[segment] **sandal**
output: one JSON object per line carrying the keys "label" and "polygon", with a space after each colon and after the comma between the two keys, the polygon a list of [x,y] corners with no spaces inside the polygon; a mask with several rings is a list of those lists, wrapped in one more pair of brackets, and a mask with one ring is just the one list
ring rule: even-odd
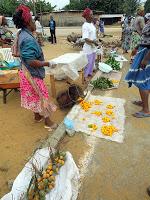
{"label": "sandal", "polygon": [[133,104],[138,106],[142,106],[143,105],[142,101],[132,101]]}
{"label": "sandal", "polygon": [[132,115],[135,117],[138,118],[145,118],[150,117],[150,113],[138,112]]}
{"label": "sandal", "polygon": [[34,119],[35,121],[35,123],[39,123],[43,121],[43,117],[39,120]]}
{"label": "sandal", "polygon": [[54,130],[58,127],[58,124],[55,123],[51,126],[49,126],[45,125],[44,127],[46,130],[47,128],[49,132],[50,132]]}

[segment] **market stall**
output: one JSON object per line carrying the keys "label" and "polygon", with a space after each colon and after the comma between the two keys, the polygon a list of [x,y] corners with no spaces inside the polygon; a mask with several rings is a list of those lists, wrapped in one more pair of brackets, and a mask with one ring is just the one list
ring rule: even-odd
{"label": "market stall", "polygon": [[56,91],[55,82],[55,78],[60,79],[66,78],[66,77],[74,81],[75,79],[76,81],[79,77],[79,71],[82,71],[82,84],[84,81],[84,75],[83,71],[84,67],[88,64],[88,62],[86,54],[80,53],[68,53],[51,60],[54,61],[57,65],[54,69],[48,68],[46,66],[46,74],[51,76],[50,77],[51,88],[52,96],[55,97],[56,97]]}
{"label": "market stall", "polygon": [[1,49],[0,50],[0,90],[2,90],[3,94],[3,103],[6,103],[6,99],[8,94],[13,90],[15,90],[20,87],[19,80],[18,69],[15,69],[21,66],[20,65],[20,61],[12,56],[11,49],[9,48],[3,48]]}

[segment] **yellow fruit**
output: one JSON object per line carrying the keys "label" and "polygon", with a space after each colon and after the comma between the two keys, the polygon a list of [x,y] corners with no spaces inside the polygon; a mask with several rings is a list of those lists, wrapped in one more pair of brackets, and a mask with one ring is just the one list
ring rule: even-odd
{"label": "yellow fruit", "polygon": [[61,159],[59,159],[58,162],[59,163],[61,164]]}
{"label": "yellow fruit", "polygon": [[51,163],[48,167],[49,171],[50,170],[52,169],[52,165]]}
{"label": "yellow fruit", "polygon": [[48,178],[47,177],[47,173],[44,173],[43,176],[44,179]]}
{"label": "yellow fruit", "polygon": [[53,186],[51,184],[47,187],[49,187],[49,189],[53,189]]}
{"label": "yellow fruit", "polygon": [[42,180],[41,176],[40,178],[37,179],[38,182],[41,182]]}
{"label": "yellow fruit", "polygon": [[49,173],[50,177],[53,173],[53,172],[52,169]]}
{"label": "yellow fruit", "polygon": [[63,165],[66,163],[62,160],[61,163]]}
{"label": "yellow fruit", "polygon": [[110,118],[106,117],[103,117],[102,120],[104,123],[107,123],[111,121]]}
{"label": "yellow fruit", "polygon": [[115,106],[111,104],[109,104],[105,107],[108,109],[113,109]]}

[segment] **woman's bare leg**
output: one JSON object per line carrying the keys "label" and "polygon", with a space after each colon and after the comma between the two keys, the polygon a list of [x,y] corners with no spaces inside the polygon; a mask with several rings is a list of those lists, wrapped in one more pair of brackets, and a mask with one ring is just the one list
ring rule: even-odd
{"label": "woman's bare leg", "polygon": [[40,121],[43,117],[38,113],[34,113],[34,117],[35,121]]}
{"label": "woman's bare leg", "polygon": [[139,90],[140,92],[140,94],[142,102],[142,107],[143,107],[142,111],[145,113],[150,113],[149,108],[148,100],[149,96],[149,90]]}

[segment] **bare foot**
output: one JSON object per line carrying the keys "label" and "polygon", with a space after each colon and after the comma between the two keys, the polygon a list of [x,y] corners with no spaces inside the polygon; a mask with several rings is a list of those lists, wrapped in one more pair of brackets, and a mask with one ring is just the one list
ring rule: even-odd
{"label": "bare foot", "polygon": [[49,117],[45,118],[45,126],[49,127],[53,126],[54,122],[51,121]]}
{"label": "bare foot", "polygon": [[43,118],[43,116],[42,116],[38,113],[34,113],[34,119],[36,122],[40,122]]}
{"label": "bare foot", "polygon": [[143,102],[141,101],[133,101],[132,103],[135,105],[139,106],[143,106]]}

